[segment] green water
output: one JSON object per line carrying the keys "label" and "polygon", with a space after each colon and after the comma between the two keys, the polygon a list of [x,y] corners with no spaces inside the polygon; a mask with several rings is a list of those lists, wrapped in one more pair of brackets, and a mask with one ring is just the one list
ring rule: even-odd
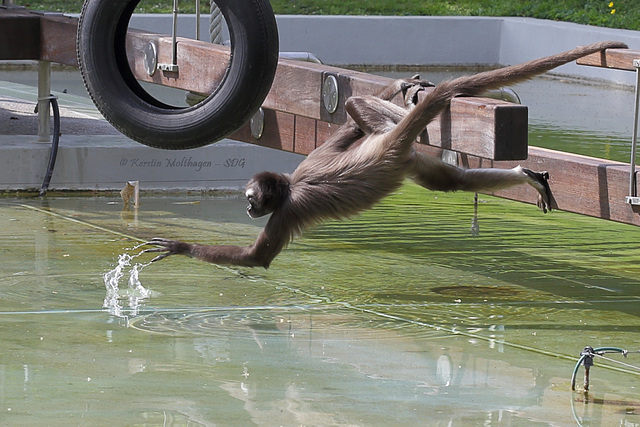
{"label": "green water", "polygon": [[[595,360],[588,405],[583,394],[570,392],[570,376],[583,346],[616,346],[638,351],[639,313],[640,229],[560,212],[543,215],[535,207],[482,196],[478,205],[480,234],[472,237],[473,195],[431,193],[409,184],[374,209],[350,221],[328,223],[294,241],[268,269],[222,268],[182,257],[172,257],[141,269],[138,279],[152,296],[132,302],[127,293],[126,277],[120,282],[122,311],[117,315],[103,306],[106,290],[102,274],[114,268],[120,255],[143,239],[157,235],[207,243],[249,244],[264,223],[250,220],[244,212],[245,202],[235,197],[189,196],[144,196],[138,212],[123,210],[117,198],[50,195],[44,200],[3,198],[0,202],[0,420],[5,425],[472,425],[576,425],[632,425],[640,422],[638,372],[628,367],[605,368],[610,362]],[[640,366],[640,355],[631,353],[625,362]],[[146,263],[150,256],[140,256],[132,261]]]}

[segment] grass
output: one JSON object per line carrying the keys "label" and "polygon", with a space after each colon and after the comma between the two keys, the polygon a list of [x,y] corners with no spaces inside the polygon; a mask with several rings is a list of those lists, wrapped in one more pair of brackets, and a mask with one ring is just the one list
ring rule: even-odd
{"label": "grass", "polygon": [[[613,28],[640,30],[640,5],[638,0],[551,0],[530,1],[516,0],[507,1],[485,0],[270,0],[276,14],[379,15],[400,15],[413,16],[417,15],[462,16],[515,16],[564,21]],[[32,9],[77,13],[82,8],[82,0],[14,0],[15,4],[22,5]],[[171,13],[173,0],[141,0],[138,11],[146,13]],[[195,12],[195,1],[180,0],[180,12],[191,13]],[[209,10],[209,1],[201,1],[202,10]]]}

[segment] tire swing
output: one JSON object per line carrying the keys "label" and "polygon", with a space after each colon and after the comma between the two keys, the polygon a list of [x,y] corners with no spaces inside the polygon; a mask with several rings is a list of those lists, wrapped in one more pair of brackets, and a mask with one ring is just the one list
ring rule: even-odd
{"label": "tire swing", "polygon": [[174,150],[201,147],[223,138],[239,128],[257,111],[267,94],[273,81],[278,60],[278,36],[275,18],[268,0],[215,0],[228,26],[231,45],[231,58],[224,77],[217,89],[203,101],[191,107],[179,107],[168,105],[147,93],[135,78],[129,66],[126,51],[126,34],[131,16],[140,0],[85,0],[80,17],[77,36],[77,54],[81,72],[85,85],[97,108],[112,125],[125,135],[147,146]]}

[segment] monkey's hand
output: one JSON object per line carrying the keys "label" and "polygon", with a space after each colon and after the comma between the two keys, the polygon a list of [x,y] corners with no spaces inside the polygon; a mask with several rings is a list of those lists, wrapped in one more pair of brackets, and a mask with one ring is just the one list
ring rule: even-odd
{"label": "monkey's hand", "polygon": [[422,79],[419,74],[416,74],[410,78],[400,80],[400,86],[403,92],[412,87],[417,86],[424,88],[427,87],[435,87],[435,84],[428,80]]}
{"label": "monkey's hand", "polygon": [[400,83],[400,87],[403,95],[404,101],[406,107],[412,107],[418,104],[418,93],[422,91],[427,87],[435,87],[435,84],[427,80],[420,79],[420,75],[417,74],[412,77],[408,79],[402,79]]}
{"label": "monkey's hand", "polygon": [[435,86],[433,83],[426,80],[421,80],[419,75],[417,74],[410,78],[394,80],[392,84],[380,92],[377,96],[381,99],[389,101],[399,94],[402,94],[406,100],[407,91],[411,88],[422,88],[414,90],[417,92],[427,87]]}
{"label": "monkey's hand", "polygon": [[156,237],[145,243],[147,245],[153,245],[157,247],[144,250],[142,253],[148,253],[165,252],[150,260],[153,262],[161,260],[171,255],[186,255],[190,257],[193,245],[184,242]]}
{"label": "monkey's hand", "polygon": [[535,172],[525,168],[521,169],[532,179],[534,188],[536,188],[539,194],[538,197],[537,206],[545,213],[555,208],[555,201],[548,182],[549,176],[548,172],[545,171],[541,172]]}

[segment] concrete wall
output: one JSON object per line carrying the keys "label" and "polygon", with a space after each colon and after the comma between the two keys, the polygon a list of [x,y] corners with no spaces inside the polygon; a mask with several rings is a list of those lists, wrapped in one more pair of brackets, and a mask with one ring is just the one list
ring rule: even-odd
{"label": "concrete wall", "polygon": [[[390,17],[368,16],[308,16],[286,15],[277,17],[279,29],[281,51],[308,51],[314,53],[325,63],[338,66],[355,65],[509,65],[570,49],[576,46],[604,40],[617,40],[625,42],[632,48],[640,49],[640,31],[619,30],[529,18],[491,17]],[[570,64],[556,69],[557,73],[607,80],[617,83],[632,85],[636,83],[633,73],[613,70],[606,70]],[[132,25],[144,29],[171,32],[171,15],[135,15],[132,19]],[[179,29],[181,35],[192,37],[195,33],[195,17],[186,15],[181,18]],[[208,16],[203,16],[200,21],[204,39],[208,38]]]}

